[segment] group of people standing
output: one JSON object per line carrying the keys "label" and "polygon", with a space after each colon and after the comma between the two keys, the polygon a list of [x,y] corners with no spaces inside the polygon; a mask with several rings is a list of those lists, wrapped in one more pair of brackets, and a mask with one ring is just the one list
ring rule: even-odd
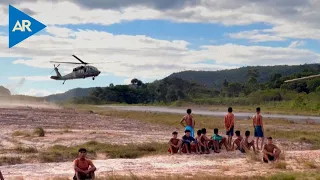
{"label": "group of people standing", "polygon": [[[234,132],[235,122],[235,118],[232,107],[228,107],[228,112],[224,118],[224,126],[226,130],[226,137],[219,135],[219,128],[214,128],[212,137],[210,138],[207,137],[207,133],[205,128],[198,130],[196,137],[194,134],[195,120],[192,114],[192,110],[187,108],[187,114],[182,118],[180,122],[185,128],[185,134],[180,141],[178,137],[178,133],[176,131],[172,133],[173,137],[170,139],[168,152],[172,154],[177,153],[185,153],[189,154],[193,152],[200,154],[204,153],[209,154],[211,149],[216,153],[220,153],[221,146],[225,146],[226,150],[229,151],[239,150],[243,153],[250,151],[251,147],[256,154],[261,150],[263,150],[263,161],[266,162],[273,161],[279,158],[281,151],[277,146],[273,144],[272,137],[268,137],[268,142],[266,145],[264,142],[264,126],[261,114],[261,109],[256,107],[256,113],[253,117],[252,120],[254,131],[254,137],[256,137],[256,141],[250,138],[250,131],[247,130],[245,133],[245,137],[243,138],[239,130]],[[232,141],[235,132],[236,140]],[[259,148],[259,141],[261,138],[261,143]]]}

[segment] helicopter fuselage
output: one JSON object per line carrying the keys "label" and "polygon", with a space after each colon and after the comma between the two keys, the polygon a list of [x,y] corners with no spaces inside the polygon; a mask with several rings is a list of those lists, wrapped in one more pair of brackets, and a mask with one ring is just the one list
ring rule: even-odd
{"label": "helicopter fuselage", "polygon": [[56,80],[66,80],[77,79],[81,79],[91,77],[93,77],[93,79],[101,73],[96,67],[92,66],[79,66],[75,68],[74,68],[72,72],[63,76],[61,76],[59,72],[57,67],[56,66],[54,70],[56,71],[57,76],[52,76],[49,78]]}

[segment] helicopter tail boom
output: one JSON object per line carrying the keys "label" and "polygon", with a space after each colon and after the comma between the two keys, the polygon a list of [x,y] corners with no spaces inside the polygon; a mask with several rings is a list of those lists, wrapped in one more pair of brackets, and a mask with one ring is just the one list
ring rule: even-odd
{"label": "helicopter tail boom", "polygon": [[59,71],[57,67],[60,66],[59,65],[56,67],[55,65],[54,68],[55,73],[56,71],[56,76],[52,76],[50,77],[51,79],[60,80],[62,77]]}

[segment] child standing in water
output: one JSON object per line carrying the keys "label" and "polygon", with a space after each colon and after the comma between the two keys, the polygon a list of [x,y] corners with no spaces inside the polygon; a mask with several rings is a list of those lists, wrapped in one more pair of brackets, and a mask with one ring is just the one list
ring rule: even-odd
{"label": "child standing in water", "polygon": [[[191,137],[195,138],[194,137],[194,131],[195,121],[192,115],[191,114],[192,110],[191,112],[191,109],[187,109],[187,115],[186,115],[181,119],[180,124],[185,127],[185,130],[190,130],[190,133]],[[183,123],[184,120],[186,123],[186,127]]]}
{"label": "child standing in water", "polygon": [[260,113],[261,111],[260,107],[259,107],[257,108],[256,109],[256,114],[253,118],[254,135],[256,138],[256,146],[257,150],[260,150],[259,145],[259,138],[263,139],[262,140],[261,145],[261,149],[263,148],[264,142],[264,129],[263,124],[262,117]]}

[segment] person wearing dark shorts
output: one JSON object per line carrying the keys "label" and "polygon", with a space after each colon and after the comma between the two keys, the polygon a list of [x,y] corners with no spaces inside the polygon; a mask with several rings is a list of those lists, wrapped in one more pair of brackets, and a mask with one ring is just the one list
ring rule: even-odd
{"label": "person wearing dark shorts", "polygon": [[[192,137],[190,133],[192,132],[189,130],[185,130],[185,134],[182,138],[182,145],[186,150],[186,151],[189,155],[193,148],[191,148],[191,146],[195,147],[196,144],[195,143],[196,140]],[[197,148],[196,151],[197,153]]]}
{"label": "person wearing dark shorts", "polygon": [[245,138],[243,138],[240,144],[240,149],[239,147],[240,152],[245,153],[247,153],[251,148],[252,147],[253,147],[253,151],[256,152],[256,150],[254,146],[254,140],[249,140],[250,136],[250,131],[246,131],[245,134]]}
{"label": "person wearing dark shorts", "polygon": [[275,157],[271,155],[267,154],[268,159],[267,160],[264,156],[263,159],[263,160],[266,164],[267,163],[270,161],[274,161],[275,159]]}
{"label": "person wearing dark shorts", "polygon": [[281,151],[277,146],[273,144],[272,139],[272,137],[269,137],[267,138],[268,142],[264,147],[263,152],[263,160],[266,164],[267,163],[270,161],[272,162],[273,161],[277,161],[275,160],[279,159],[279,154],[280,156]]}
{"label": "person wearing dark shorts", "polygon": [[95,176],[94,172],[96,171],[96,167],[93,165],[92,161],[86,158],[86,156],[87,152],[85,148],[80,148],[78,152],[79,152],[79,158],[75,159],[74,162],[74,166],[75,174],[73,178],[73,180],[84,180],[89,178],[92,180],[96,179],[95,178]]}
{"label": "person wearing dark shorts", "polygon": [[[226,131],[226,135],[231,136],[231,137],[234,136],[234,126],[233,126],[228,130]],[[230,137],[230,139],[231,139],[231,138]]]}
{"label": "person wearing dark shorts", "polygon": [[227,142],[228,146],[230,146],[231,148],[232,138],[234,134],[234,114],[232,112],[232,107],[229,107],[228,109],[228,113],[229,114],[225,115],[224,119],[224,123],[226,130],[226,134],[228,137]]}
{"label": "person wearing dark shorts", "polygon": [[[236,137],[237,137],[234,141],[231,148],[233,150],[240,150],[240,144],[243,138],[240,134],[240,132],[238,129],[236,132],[235,130]],[[237,146],[235,149],[235,144]]]}
{"label": "person wearing dark shorts", "polygon": [[226,138],[219,135],[218,130],[216,127],[214,130],[214,133],[211,138],[212,140],[216,141],[216,142],[218,145],[218,149],[221,149],[221,146],[224,145],[227,151],[230,151],[231,150],[227,143],[227,139]]}
{"label": "person wearing dark shorts", "polygon": [[257,108],[256,109],[256,114],[253,118],[254,135],[256,138],[256,146],[257,150],[260,150],[259,145],[258,147],[259,143],[259,139],[260,137],[262,141],[261,142],[261,149],[263,148],[264,142],[264,125],[262,119],[262,117],[260,113],[261,113],[261,109],[259,107]]}

